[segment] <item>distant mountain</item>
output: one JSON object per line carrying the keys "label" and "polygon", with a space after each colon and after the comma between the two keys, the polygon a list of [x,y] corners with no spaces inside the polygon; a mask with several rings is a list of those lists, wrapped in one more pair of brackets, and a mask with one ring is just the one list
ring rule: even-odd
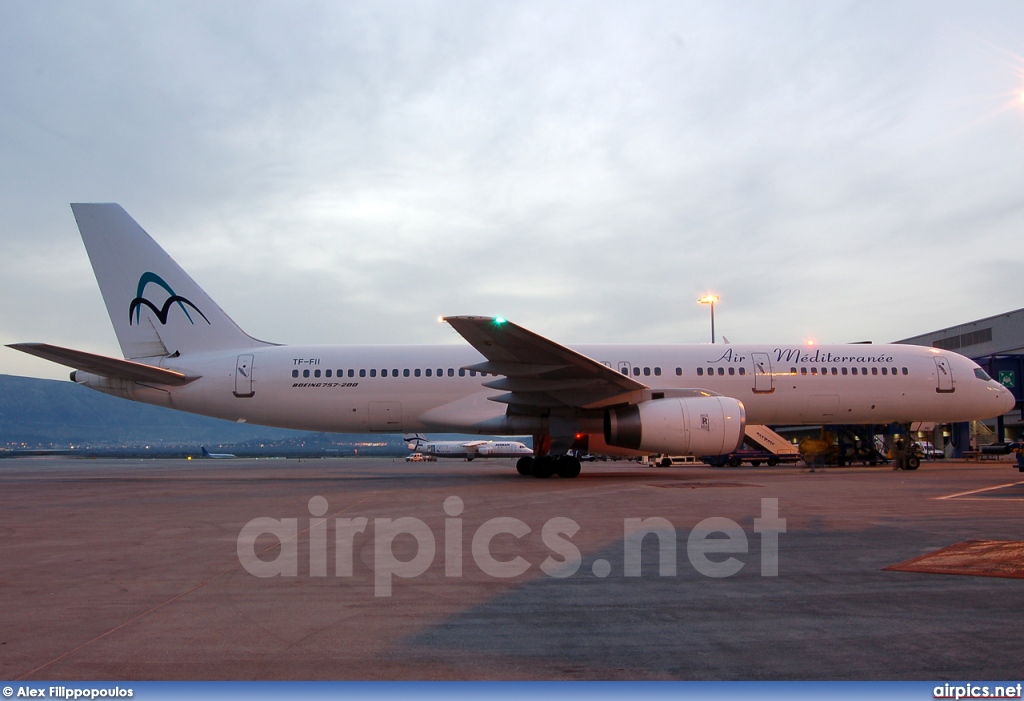
{"label": "distant mountain", "polygon": [[374,434],[367,436],[302,432],[232,422],[129,401],[100,393],[70,382],[0,375],[0,447],[11,449],[56,448],[86,448],[104,452],[145,449],[169,453],[198,452],[198,446],[239,446],[243,453],[333,454],[372,453],[400,454],[407,451],[400,436]]}

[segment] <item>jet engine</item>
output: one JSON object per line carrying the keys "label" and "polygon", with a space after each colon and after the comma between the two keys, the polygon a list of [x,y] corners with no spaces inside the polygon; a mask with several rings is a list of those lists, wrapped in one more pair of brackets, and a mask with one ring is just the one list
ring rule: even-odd
{"label": "jet engine", "polygon": [[723,455],[738,449],[743,442],[745,427],[745,411],[742,403],[736,399],[719,396],[670,398],[657,399],[623,407],[614,407],[606,410],[604,418],[604,438],[608,445],[646,452],[673,455]]}

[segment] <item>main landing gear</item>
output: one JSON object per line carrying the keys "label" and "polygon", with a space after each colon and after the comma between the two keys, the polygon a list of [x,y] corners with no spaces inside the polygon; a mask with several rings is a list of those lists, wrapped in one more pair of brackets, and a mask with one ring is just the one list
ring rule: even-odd
{"label": "main landing gear", "polygon": [[532,475],[537,478],[548,478],[555,474],[563,478],[575,478],[581,473],[581,465],[580,460],[571,455],[560,455],[556,456],[546,455],[539,457],[523,457],[518,460],[516,466],[517,471],[520,475],[527,476]]}

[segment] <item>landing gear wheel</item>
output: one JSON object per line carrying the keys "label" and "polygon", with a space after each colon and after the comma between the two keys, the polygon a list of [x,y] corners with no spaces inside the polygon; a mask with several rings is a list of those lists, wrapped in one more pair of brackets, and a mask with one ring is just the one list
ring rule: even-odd
{"label": "landing gear wheel", "polygon": [[779,463],[779,459],[777,458],[769,458],[767,461],[768,466],[772,466],[773,467],[778,465]]}
{"label": "landing gear wheel", "polygon": [[554,472],[555,467],[554,460],[548,456],[536,458],[534,461],[532,473],[535,478],[540,478],[542,479],[551,477]]}
{"label": "landing gear wheel", "polygon": [[559,477],[564,478],[575,478],[581,473],[581,463],[577,458],[567,455],[558,459],[556,465],[556,471]]}
{"label": "landing gear wheel", "polygon": [[915,456],[907,457],[906,464],[906,470],[916,470],[921,466],[921,461],[919,457]]}
{"label": "landing gear wheel", "polygon": [[753,461],[752,460],[751,465],[754,467],[759,467],[761,463],[761,461],[757,460]]}
{"label": "landing gear wheel", "polygon": [[738,458],[734,457],[729,460],[728,463],[731,467],[739,467],[741,464],[741,460]]}
{"label": "landing gear wheel", "polygon": [[533,473],[534,457],[521,457],[516,464],[517,473],[523,476],[528,476]]}

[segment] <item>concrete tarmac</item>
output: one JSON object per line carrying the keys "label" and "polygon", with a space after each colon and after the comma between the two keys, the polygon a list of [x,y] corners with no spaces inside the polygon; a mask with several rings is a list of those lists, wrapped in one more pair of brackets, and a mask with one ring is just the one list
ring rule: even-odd
{"label": "concrete tarmac", "polygon": [[[1019,485],[1024,477],[1008,463],[927,462],[915,473],[886,468],[713,468],[707,467],[641,468],[622,463],[586,464],[578,480],[520,478],[509,461],[415,463],[386,459],[265,460],[86,460],[41,458],[0,460],[0,680],[302,679],[793,679],[1020,680],[1024,616],[1024,579],[886,571],[882,568],[970,539],[1024,540],[1024,492]],[[239,540],[245,526],[260,518],[295,521],[296,537],[283,544],[266,532],[249,545],[264,565],[246,559],[250,568],[283,566],[294,552],[296,575],[257,577],[239,560]],[[695,525],[713,530],[735,527],[731,553],[700,555]],[[772,576],[770,536],[754,522],[768,523],[773,499],[786,530],[778,535],[777,576]],[[661,519],[646,524],[662,528],[637,545],[625,537],[627,519]],[[353,537],[351,561],[335,519],[367,518],[364,530]],[[424,571],[408,578],[392,575],[390,596],[382,596],[381,570]],[[720,578],[701,573],[729,557],[737,573]],[[416,518],[427,529],[386,538],[388,527],[418,528]],[[511,577],[494,576],[502,564],[526,570]],[[570,574],[573,557],[566,543],[579,549],[578,569]],[[327,552],[325,576],[318,576],[319,552]],[[311,526],[311,508],[329,521]],[[639,552],[639,576],[627,576]],[[434,555],[417,547],[432,538]]]}

